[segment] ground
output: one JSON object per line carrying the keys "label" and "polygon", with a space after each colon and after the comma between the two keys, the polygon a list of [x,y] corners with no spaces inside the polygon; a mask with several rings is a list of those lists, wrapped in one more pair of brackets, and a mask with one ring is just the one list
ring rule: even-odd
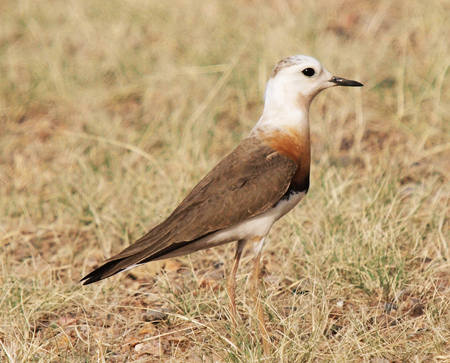
{"label": "ground", "polygon": [[[6,0],[0,3],[0,356],[2,361],[71,362],[101,361],[230,362],[438,362],[450,361],[450,274],[448,240],[449,185],[450,43],[450,3],[442,1],[261,1],[107,1]],[[80,286],[80,278],[165,218],[202,176],[247,134],[261,114],[265,84],[275,63],[283,57],[299,53],[315,56],[334,74],[365,83],[362,89],[336,88],[324,91],[311,107],[312,158],[311,187],[305,200],[272,228],[264,250],[261,289],[273,354],[264,358],[247,281],[251,267],[248,253],[238,272],[237,304],[241,320],[236,331],[232,328],[224,278],[230,270],[235,247],[231,244],[184,257],[146,265],[93,285]]]}

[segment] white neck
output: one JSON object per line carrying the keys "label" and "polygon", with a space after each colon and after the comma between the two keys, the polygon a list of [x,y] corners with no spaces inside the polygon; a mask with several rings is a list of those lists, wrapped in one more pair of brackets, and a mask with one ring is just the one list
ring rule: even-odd
{"label": "white neck", "polygon": [[284,80],[278,80],[271,77],[267,84],[263,114],[253,129],[251,133],[275,130],[284,130],[293,129],[302,133],[309,132],[309,108],[310,102],[309,97],[302,95],[299,89],[293,84]]}

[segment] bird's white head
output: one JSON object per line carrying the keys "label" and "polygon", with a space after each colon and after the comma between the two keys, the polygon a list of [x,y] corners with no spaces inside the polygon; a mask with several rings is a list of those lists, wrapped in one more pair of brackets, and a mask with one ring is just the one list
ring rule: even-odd
{"label": "bird's white head", "polygon": [[293,107],[302,109],[307,112],[310,104],[314,97],[321,91],[327,88],[335,86],[355,86],[359,87],[364,85],[358,82],[334,76],[316,59],[312,57],[303,55],[295,55],[282,60],[277,64],[273,70],[272,75],[267,85],[265,97],[265,106],[276,109],[289,107]]}

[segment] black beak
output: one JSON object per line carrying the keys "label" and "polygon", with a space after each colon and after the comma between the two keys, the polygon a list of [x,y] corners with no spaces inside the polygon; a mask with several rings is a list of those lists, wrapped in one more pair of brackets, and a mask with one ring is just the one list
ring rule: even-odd
{"label": "black beak", "polygon": [[359,82],[352,80],[345,79],[340,77],[336,77],[334,76],[328,81],[334,83],[339,86],[361,87],[363,86],[363,84]]}

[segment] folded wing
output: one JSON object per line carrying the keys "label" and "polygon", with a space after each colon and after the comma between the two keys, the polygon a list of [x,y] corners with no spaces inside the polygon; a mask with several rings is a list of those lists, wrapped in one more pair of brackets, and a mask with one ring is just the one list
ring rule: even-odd
{"label": "folded wing", "polygon": [[297,170],[297,164],[287,157],[282,155],[255,137],[249,137],[241,142],[239,146],[213,168],[194,188],[166,220],[153,228],[149,232],[118,254],[109,259],[101,266],[83,278],[84,284],[88,284],[110,276],[116,273],[139,264],[153,260],[199,239],[209,234],[234,225],[247,219],[263,213],[277,203],[289,188],[292,179]]}

